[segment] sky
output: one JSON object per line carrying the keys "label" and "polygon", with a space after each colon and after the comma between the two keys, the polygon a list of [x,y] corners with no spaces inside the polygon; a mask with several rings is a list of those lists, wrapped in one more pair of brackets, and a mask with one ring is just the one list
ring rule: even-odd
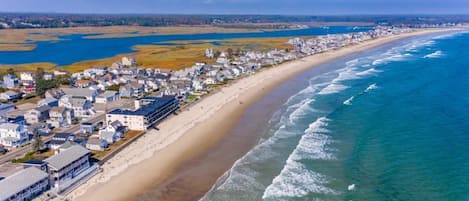
{"label": "sky", "polygon": [[23,12],[86,13],[133,14],[245,14],[265,14],[304,15],[326,15],[349,14],[469,14],[469,0],[0,0],[0,12]]}

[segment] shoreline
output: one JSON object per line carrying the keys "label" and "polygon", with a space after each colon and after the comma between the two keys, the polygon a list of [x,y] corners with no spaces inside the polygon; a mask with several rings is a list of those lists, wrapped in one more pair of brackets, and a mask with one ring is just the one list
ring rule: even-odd
{"label": "shoreline", "polygon": [[180,165],[188,162],[206,152],[222,140],[226,135],[239,121],[247,109],[279,85],[299,74],[314,67],[354,53],[360,52],[405,38],[427,34],[452,30],[455,29],[437,29],[433,30],[421,30],[372,40],[288,62],[272,68],[265,69],[253,75],[241,79],[221,89],[217,92],[203,99],[192,107],[176,116],[172,116],[159,125],[160,131],[150,130],[138,140],[117,154],[101,167],[105,170],[98,174],[70,193],[66,198],[81,200],[104,200],[126,200],[133,199],[144,192],[150,187],[161,184],[177,173]]}

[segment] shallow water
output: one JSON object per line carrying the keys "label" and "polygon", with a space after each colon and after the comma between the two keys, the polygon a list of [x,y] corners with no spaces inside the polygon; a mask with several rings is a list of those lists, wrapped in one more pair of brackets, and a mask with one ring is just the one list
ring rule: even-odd
{"label": "shallow water", "polygon": [[434,35],[409,39],[342,59],[312,70],[323,72],[304,77],[305,81],[297,83],[297,92],[289,98],[272,118],[263,139],[216,182],[213,189],[201,200],[374,200],[469,200],[469,125],[469,58],[466,50],[469,45],[469,33],[447,33],[439,36]]}

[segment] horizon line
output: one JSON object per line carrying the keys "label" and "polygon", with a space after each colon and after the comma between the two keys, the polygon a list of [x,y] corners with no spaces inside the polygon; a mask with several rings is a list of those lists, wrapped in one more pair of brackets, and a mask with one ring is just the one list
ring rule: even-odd
{"label": "horizon line", "polygon": [[270,13],[261,14],[239,13],[205,13],[207,14],[199,13],[140,13],[124,12],[116,13],[98,12],[94,13],[90,12],[60,12],[24,11],[0,11],[0,14],[37,14],[74,15],[122,15],[147,16],[151,15],[156,16],[170,15],[175,16],[210,16],[292,16],[317,17],[340,16],[369,16],[374,17],[397,16],[469,16],[469,14],[465,13],[402,13],[390,13],[384,14],[370,13],[366,13],[358,14],[360,13],[328,14],[278,14]]}

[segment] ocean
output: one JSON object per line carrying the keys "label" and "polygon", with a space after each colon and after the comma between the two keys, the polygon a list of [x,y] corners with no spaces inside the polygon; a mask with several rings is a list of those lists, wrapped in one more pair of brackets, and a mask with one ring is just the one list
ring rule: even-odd
{"label": "ocean", "polygon": [[296,78],[295,82],[285,83],[295,89],[280,108],[270,119],[268,127],[257,145],[235,163],[233,167],[224,174],[201,200],[221,201],[280,200],[304,201],[355,200],[365,201],[410,200],[469,200],[469,59],[467,49],[469,45],[469,32],[450,32],[410,38],[357,54],[314,68]]}
{"label": "ocean", "polygon": [[[157,43],[159,44],[168,45],[170,41],[174,41],[219,40],[241,38],[258,38],[281,37],[313,36],[318,35],[334,34],[367,31],[373,29],[373,27],[367,26],[362,27],[340,26],[332,26],[327,28],[315,27],[304,29],[269,31],[250,33],[217,33],[195,34],[185,34],[163,35],[111,38],[87,39],[83,37],[88,35],[78,34],[61,36],[59,41],[48,41],[30,42],[36,44],[36,48],[31,51],[10,51],[4,52],[0,51],[0,64],[18,64],[44,62],[50,62],[62,66],[69,65],[80,61],[101,59],[112,57],[119,54],[126,54],[136,52],[131,48],[136,45],[149,45]],[[217,45],[217,42],[211,44]]]}

